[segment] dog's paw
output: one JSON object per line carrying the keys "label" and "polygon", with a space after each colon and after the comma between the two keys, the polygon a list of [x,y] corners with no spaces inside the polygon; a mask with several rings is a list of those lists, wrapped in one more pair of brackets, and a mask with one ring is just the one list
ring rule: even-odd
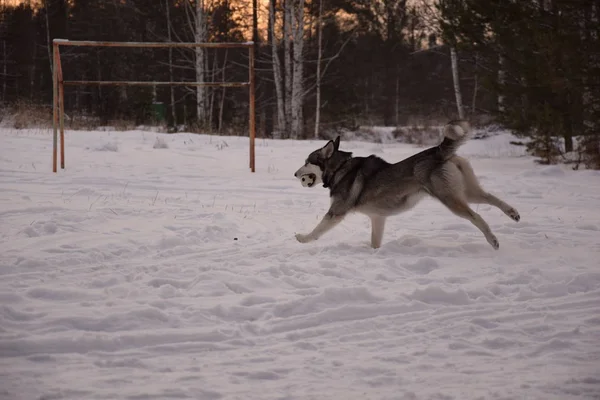
{"label": "dog's paw", "polygon": [[506,212],[507,216],[508,216],[515,221],[518,222],[520,221],[520,215],[516,209],[512,208],[511,208]]}
{"label": "dog's paw", "polygon": [[488,243],[496,250],[500,249],[499,248],[499,242],[496,236],[492,235],[491,236],[487,238]]}
{"label": "dog's paw", "polygon": [[299,233],[295,235],[295,236],[299,243],[307,243],[313,240],[313,238],[309,235],[299,234]]}

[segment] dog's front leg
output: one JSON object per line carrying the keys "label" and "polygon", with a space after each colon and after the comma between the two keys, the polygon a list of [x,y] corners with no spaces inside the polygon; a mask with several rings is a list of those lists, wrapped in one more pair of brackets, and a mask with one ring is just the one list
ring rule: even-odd
{"label": "dog's front leg", "polygon": [[345,216],[351,209],[354,205],[356,201],[356,190],[354,190],[348,198],[344,199],[334,195],[331,200],[331,204],[329,210],[317,226],[308,234],[296,234],[296,238],[300,243],[305,243],[319,239],[322,235],[333,228],[341,222]]}
{"label": "dog's front leg", "polygon": [[381,216],[377,215],[370,216],[372,226],[371,241],[371,245],[375,250],[381,246],[384,230],[386,217]]}
{"label": "dog's front leg", "polygon": [[318,225],[308,234],[296,234],[295,236],[297,240],[301,243],[305,243],[319,239],[323,234],[330,230],[342,221],[345,215],[345,214],[338,215],[334,215],[330,210],[322,219]]}

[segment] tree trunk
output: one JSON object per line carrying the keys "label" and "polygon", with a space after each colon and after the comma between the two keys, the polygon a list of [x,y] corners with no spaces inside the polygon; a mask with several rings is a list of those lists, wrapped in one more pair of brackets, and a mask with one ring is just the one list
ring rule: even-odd
{"label": "tree trunk", "polygon": [[[177,121],[175,103],[175,93],[174,95],[175,88],[171,84],[170,89],[170,104],[172,121],[174,126],[177,126]],[[172,24],[170,14],[170,6],[169,1],[171,0],[166,0],[165,3],[166,7],[167,29],[167,33],[168,41],[172,43]],[[169,70],[169,79],[172,83],[174,79],[173,70],[173,48],[169,46],[168,50]]]}
{"label": "tree trunk", "polygon": [[[98,104],[101,111],[101,115],[106,119],[106,108],[104,100],[103,102],[104,97],[103,94],[102,85],[98,85],[97,90],[97,95],[98,93],[97,100]],[[100,81],[102,80],[102,65],[100,59],[100,52],[96,52],[96,62],[97,80]]]}
{"label": "tree trunk", "polygon": [[[200,43],[204,42],[206,37],[204,7],[204,0],[196,0],[195,6],[195,17],[194,38],[196,43]],[[196,102],[197,122],[202,129],[207,129],[206,91],[204,86],[196,86]],[[195,67],[196,81],[200,83],[204,83],[205,63],[205,53],[204,49],[200,47],[195,47]]]}
{"label": "tree trunk", "polygon": [[479,55],[475,54],[474,71],[474,85],[471,110],[471,115],[475,115],[476,106],[476,102],[478,90],[478,75],[477,71],[478,65],[478,56]]}
{"label": "tree trunk", "polygon": [[283,42],[284,40],[284,91],[285,95],[284,100],[285,114],[285,135],[291,135],[291,127],[292,109],[291,105],[292,93],[292,70],[291,47],[292,25],[292,20],[293,0],[285,0],[283,9],[284,11],[283,29],[284,35]]}
{"label": "tree trunk", "polygon": [[400,78],[398,77],[396,78],[395,87],[395,125],[396,127],[400,125],[399,121],[400,101]]}
{"label": "tree trunk", "polygon": [[[31,101],[33,101],[35,97],[35,86],[36,66],[36,62],[35,62],[37,55],[37,46],[35,42],[34,41],[33,49],[33,53],[30,72],[30,97]],[[6,79],[4,79],[4,90],[6,90]],[[4,67],[6,72],[6,62]],[[6,54],[5,56],[5,62],[6,60]],[[6,47],[4,50],[6,51]]]}
{"label": "tree trunk", "polygon": [[458,68],[458,63],[456,49],[452,46],[450,50],[451,54],[451,61],[454,89],[456,101],[457,110],[459,119],[464,119],[464,110],[462,101],[462,97],[460,88]]}
{"label": "tree trunk", "polygon": [[565,147],[565,152],[568,153],[572,152],[574,149],[573,137],[571,132],[567,131],[566,131],[563,137],[564,137]]}
{"label": "tree trunk", "polygon": [[316,98],[315,117],[315,121],[314,138],[319,139],[320,112],[321,106],[321,71],[322,49],[322,38],[323,28],[322,24],[323,4],[324,0],[319,0],[319,8],[317,22],[318,35],[317,39],[318,51],[317,60],[316,83]]}
{"label": "tree trunk", "polygon": [[294,138],[298,138],[302,136],[304,127],[303,110],[304,89],[303,80],[303,63],[304,59],[303,55],[304,33],[304,0],[300,0],[298,5],[295,7],[293,15],[294,26],[293,33],[293,73],[291,110],[292,134]]}
{"label": "tree trunk", "polygon": [[4,40],[2,41],[3,47],[3,66],[2,93],[2,104],[3,106],[6,100],[7,82],[8,78],[7,73],[7,67],[8,59],[7,61],[6,41]]}
{"label": "tree trunk", "polygon": [[[252,0],[252,40],[254,44],[254,60],[262,60],[262,55],[261,53],[263,48],[260,43],[259,28],[258,16],[259,0]],[[263,69],[259,68],[254,74],[255,94],[256,98],[262,99],[271,97],[269,91],[269,85],[263,85]],[[258,115],[258,121],[256,125],[257,129],[257,135],[260,137],[264,137],[265,132],[272,131],[273,122],[271,113],[260,112]],[[258,107],[262,109],[264,107]]]}
{"label": "tree trunk", "polygon": [[[223,115],[225,99],[226,91],[227,87],[222,87],[220,106],[219,104],[218,132],[220,133],[222,132],[223,122]],[[226,75],[226,64],[228,55],[228,51],[229,50],[225,49],[225,54],[223,62],[222,72],[222,76],[221,81],[225,83]]]}
{"label": "tree trunk", "polygon": [[395,106],[396,94],[395,85],[398,75],[398,67],[399,69],[397,46],[402,40],[398,32],[398,28],[401,27],[401,21],[398,20],[398,16],[399,9],[405,9],[400,3],[406,3],[406,0],[398,1],[385,1],[382,12],[385,16],[385,37],[383,45],[385,50],[383,84],[383,102],[382,106],[383,118],[383,122],[385,126],[393,126],[395,123]]}
{"label": "tree trunk", "polygon": [[281,68],[278,53],[278,48],[277,41],[274,30],[275,22],[275,4],[276,0],[270,0],[269,3],[270,31],[272,54],[273,76],[275,84],[277,108],[277,129],[280,136],[286,128],[284,97],[281,76]]}
{"label": "tree trunk", "polygon": [[498,107],[498,111],[501,113],[505,111],[505,96],[503,95],[504,91],[505,79],[505,60],[503,55],[499,55],[498,83],[499,87],[499,93],[497,99]]}
{"label": "tree trunk", "polygon": [[255,51],[256,51],[259,39],[258,30],[258,5],[257,0],[252,0],[252,39],[255,44]]}
{"label": "tree trunk", "polygon": [[51,37],[50,32],[49,13],[48,0],[46,0],[45,3],[45,14],[46,30],[46,34],[48,53],[50,68],[50,70],[53,77],[53,72],[54,74],[53,67],[53,55]]}
{"label": "tree trunk", "polygon": [[[212,121],[214,121],[213,114],[214,116],[214,106],[217,93],[216,90],[210,90],[208,112],[207,118],[212,127]],[[207,65],[207,71],[210,71],[211,77],[211,82],[216,82],[216,78],[218,71],[218,52],[214,52],[214,57],[212,65],[212,69]]]}

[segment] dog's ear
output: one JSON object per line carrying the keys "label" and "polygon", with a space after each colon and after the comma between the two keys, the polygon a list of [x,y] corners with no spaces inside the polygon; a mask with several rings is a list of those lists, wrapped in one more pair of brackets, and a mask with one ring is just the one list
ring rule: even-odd
{"label": "dog's ear", "polygon": [[334,148],[336,151],[339,150],[340,138],[339,134],[334,141]]}
{"label": "dog's ear", "polygon": [[330,140],[322,149],[321,152],[324,158],[330,158],[336,149],[336,145],[335,145],[334,141]]}

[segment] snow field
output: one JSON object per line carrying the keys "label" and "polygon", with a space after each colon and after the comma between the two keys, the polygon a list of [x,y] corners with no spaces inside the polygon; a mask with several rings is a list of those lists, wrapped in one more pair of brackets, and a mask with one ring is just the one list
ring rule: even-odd
{"label": "snow field", "polygon": [[[0,399],[600,399],[600,173],[592,171],[573,171],[561,166],[539,166],[508,142],[514,138],[507,134],[468,142],[458,153],[469,157],[484,187],[518,209],[523,219],[517,224],[489,205],[474,206],[499,238],[500,250],[494,251],[477,229],[432,200],[425,200],[411,211],[388,220],[382,248],[369,248],[370,227],[366,216],[352,215],[318,242],[298,244],[293,234],[311,230],[328,208],[328,193],[324,188],[303,188],[292,175],[310,152],[323,144],[319,141],[257,140],[257,173],[248,172],[248,139],[184,134],[167,135],[150,132],[67,132],[66,170],[51,174],[51,135],[48,131],[0,130]],[[389,161],[399,160],[421,149],[404,144],[353,142],[340,145],[358,155],[378,154]]]}

